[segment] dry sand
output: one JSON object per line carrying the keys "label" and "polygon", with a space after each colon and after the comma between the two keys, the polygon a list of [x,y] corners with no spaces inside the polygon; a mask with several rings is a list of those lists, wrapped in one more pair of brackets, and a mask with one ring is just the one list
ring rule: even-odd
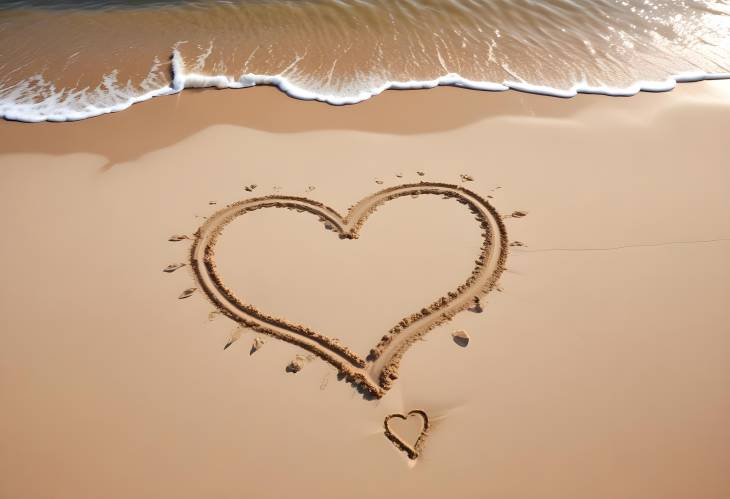
{"label": "dry sand", "polygon": [[[725,499],[730,491],[730,211],[730,84],[708,82],[626,99],[583,96],[567,101],[517,93],[492,94],[445,88],[420,92],[389,92],[361,105],[339,108],[285,98],[273,89],[192,92],[154,100],[122,113],[76,123],[30,125],[0,122],[0,219],[5,230],[0,349],[0,498],[258,498],[423,497]],[[351,205],[382,189],[422,181],[460,185],[485,198],[503,216],[510,248],[498,286],[475,305],[427,334],[402,359],[399,378],[380,400],[366,400],[327,363],[290,343],[267,338],[265,347],[249,355],[257,332],[241,328],[207,301],[188,264],[195,231],[227,204],[268,195],[305,197],[345,214]],[[473,215],[456,202],[424,195],[390,200],[368,219],[356,240],[340,239],[315,218],[284,210],[264,210],[232,221],[219,241],[217,267],[237,297],[265,312],[322,332],[363,356],[395,324],[466,280],[484,243]],[[415,465],[384,436],[384,417],[415,410],[428,414],[428,439]],[[454,344],[451,331],[469,331],[468,349]],[[296,359],[299,372],[285,372]]]}
{"label": "dry sand", "polygon": [[[242,326],[301,347],[334,366],[339,374],[368,398],[382,398],[398,377],[399,364],[408,349],[432,330],[471,306],[494,288],[504,269],[508,245],[505,226],[499,213],[482,197],[458,185],[423,181],[383,189],[352,205],[344,215],[325,205],[300,196],[267,195],[229,204],[209,217],[194,234],[189,257],[195,280],[216,310]],[[467,278],[431,302],[424,300],[410,309],[415,311],[399,319],[368,351],[367,355],[359,355],[331,333],[288,320],[285,315],[271,313],[278,305],[253,305],[262,303],[229,287],[234,269],[246,268],[240,261],[250,261],[261,270],[261,262],[296,261],[296,266],[278,280],[272,273],[265,273],[265,280],[271,284],[302,282],[300,268],[313,269],[311,259],[299,252],[282,260],[270,258],[276,248],[296,249],[311,237],[304,235],[289,244],[279,241],[270,248],[253,234],[292,234],[286,223],[269,223],[258,232],[250,226],[232,238],[226,229],[232,224],[263,210],[305,213],[316,218],[324,229],[336,233],[340,240],[357,240],[371,215],[379,208],[401,198],[417,199],[422,196],[434,196],[463,205],[476,219],[482,240]],[[350,258],[343,265],[333,256],[347,249],[343,246],[325,254],[320,246],[316,254],[329,257],[319,272],[338,277],[340,282],[333,286],[326,285],[323,279],[304,279],[305,283],[318,281],[318,290],[333,290],[351,289],[362,292],[353,279],[344,279],[340,269],[354,266],[368,273],[372,288],[387,283],[389,279],[374,280],[366,258]],[[251,246],[252,235],[256,246],[268,252],[258,257],[239,248],[233,254],[230,268],[219,268],[217,249],[222,242],[232,240]],[[390,232],[402,230],[422,218],[430,222],[442,211],[444,202],[417,213]],[[338,306],[340,301],[336,298],[318,304],[308,303],[309,309],[327,310]],[[432,274],[431,268],[446,266],[434,260],[418,267],[421,276]],[[406,240],[398,246],[409,256],[416,241]],[[364,312],[364,306],[344,315],[355,320]],[[179,299],[189,298],[198,287],[185,289]],[[383,245],[378,247],[386,251],[386,261],[392,257],[389,251],[394,244]],[[187,236],[175,235],[167,239],[172,242],[187,240]],[[268,296],[280,302],[285,297],[275,291]],[[345,340],[365,339],[366,335],[348,336]],[[167,272],[180,264],[170,264],[162,271]],[[420,223],[434,232],[432,223]],[[354,296],[354,303],[359,303],[363,296]],[[245,272],[242,279],[245,283],[249,274]],[[400,280],[412,285],[412,279]],[[453,246],[457,239],[447,239]],[[333,315],[343,315],[339,308]],[[444,232],[437,235],[444,241]],[[292,300],[300,302],[298,294]],[[292,364],[299,371],[301,366]]]}

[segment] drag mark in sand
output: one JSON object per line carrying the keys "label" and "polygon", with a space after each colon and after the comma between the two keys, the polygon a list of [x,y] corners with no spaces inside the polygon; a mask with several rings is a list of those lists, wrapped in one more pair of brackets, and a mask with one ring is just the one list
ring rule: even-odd
{"label": "drag mark in sand", "polygon": [[[369,397],[380,398],[386,393],[398,376],[399,365],[406,351],[420,338],[434,328],[452,319],[455,315],[479,302],[479,298],[493,289],[504,268],[508,246],[506,231],[499,213],[482,197],[462,187],[445,183],[421,182],[388,188],[367,197],[351,207],[344,217],[324,204],[302,197],[273,195],[245,200],[227,206],[208,218],[195,234],[190,252],[190,264],[199,288],[220,312],[241,325],[299,346],[334,366],[342,376]],[[418,311],[407,316],[382,336],[366,358],[362,358],[339,341],[302,325],[268,315],[237,297],[225,284],[217,269],[215,258],[215,247],[226,225],[238,217],[259,209],[270,208],[283,208],[314,215],[322,222],[326,229],[337,233],[341,239],[358,239],[360,229],[371,214],[386,202],[402,196],[434,195],[459,202],[467,207],[480,224],[483,241],[470,276],[460,286]]]}

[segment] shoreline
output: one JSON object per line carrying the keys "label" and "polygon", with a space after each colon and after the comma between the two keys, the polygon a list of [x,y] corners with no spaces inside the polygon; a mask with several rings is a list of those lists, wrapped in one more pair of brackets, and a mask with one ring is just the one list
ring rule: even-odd
{"label": "shoreline", "polygon": [[[143,106],[134,106],[124,112],[107,114],[90,119],[71,122],[52,122],[32,123],[0,120],[0,131],[6,139],[0,146],[0,154],[31,152],[58,154],[73,152],[91,152],[109,157],[108,167],[134,159],[144,154],[173,144],[212,125],[227,124],[273,133],[291,134],[325,130],[351,130],[361,132],[406,135],[443,132],[465,127],[482,120],[510,116],[526,118],[533,116],[553,118],[568,118],[592,109],[625,109],[637,106],[654,113],[674,103],[727,91],[730,86],[722,80],[683,84],[668,93],[644,92],[626,99],[584,94],[568,99],[549,97],[515,91],[499,92],[466,91],[456,87],[438,87],[424,91],[388,91],[374,99],[350,106],[330,106],[317,102],[289,98],[272,86],[255,87],[243,92],[198,89],[149,101]],[[135,126],[140,120],[145,123],[144,127]],[[285,114],[286,120],[278,119]]]}
{"label": "shoreline", "polygon": [[74,111],[67,115],[50,115],[38,116],[21,111],[5,110],[0,100],[0,119],[13,122],[30,123],[60,123],[81,121],[127,111],[133,106],[161,97],[170,97],[188,90],[213,89],[220,90],[243,90],[259,87],[273,87],[288,97],[298,100],[319,102],[337,107],[361,104],[379,96],[386,91],[425,90],[446,87],[483,92],[493,92],[498,93],[512,91],[542,96],[569,99],[582,95],[597,95],[607,97],[633,97],[643,93],[663,93],[673,91],[679,84],[726,80],[730,78],[730,73],[707,73],[691,71],[671,75],[663,81],[640,80],[627,87],[592,86],[579,81],[568,90],[514,81],[494,82],[469,80],[455,73],[450,73],[432,80],[414,81],[390,81],[378,87],[355,96],[338,96],[314,93],[293,83],[284,76],[247,74],[236,80],[224,75],[206,75],[195,73],[185,73],[181,56],[175,51],[170,62],[171,84],[128,99],[109,108],[83,112]]}

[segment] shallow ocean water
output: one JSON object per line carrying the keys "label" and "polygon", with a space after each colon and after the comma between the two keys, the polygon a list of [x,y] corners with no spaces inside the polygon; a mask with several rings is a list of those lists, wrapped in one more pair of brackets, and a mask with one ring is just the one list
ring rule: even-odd
{"label": "shallow ocean water", "polygon": [[147,2],[133,1],[27,1],[3,2],[0,15],[0,116],[23,121],[74,120],[125,109],[134,103],[193,87],[243,88],[263,84],[276,85],[291,96],[345,105],[365,100],[389,88],[426,88],[442,84],[496,91],[511,89],[568,97],[580,92],[630,96],[642,90],[661,91],[672,89],[677,82],[730,77],[730,0],[590,0],[579,2],[563,0],[414,0],[403,2],[380,0],[239,0],[222,2],[186,1]]}

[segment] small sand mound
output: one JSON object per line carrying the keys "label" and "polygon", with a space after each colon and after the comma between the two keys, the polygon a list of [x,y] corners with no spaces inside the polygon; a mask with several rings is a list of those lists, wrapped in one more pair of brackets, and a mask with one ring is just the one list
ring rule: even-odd
{"label": "small sand mound", "polygon": [[225,350],[227,349],[241,338],[242,334],[244,333],[245,329],[244,327],[238,327],[230,333],[230,336],[228,341],[223,348]]}
{"label": "small sand mound", "polygon": [[291,373],[298,373],[304,366],[306,361],[305,357],[301,356],[302,355],[297,355],[294,360],[291,361],[286,367],[286,372]]}
{"label": "small sand mound", "polygon": [[189,288],[184,290],[178,297],[178,299],[185,299],[193,295],[197,288],[193,287],[194,288]]}
{"label": "small sand mound", "polygon": [[164,268],[162,272],[171,273],[186,265],[185,263],[178,263],[174,264],[171,264]]}
{"label": "small sand mound", "polygon": [[470,337],[466,331],[462,330],[457,330],[452,333],[452,338],[454,342],[458,345],[462,347],[466,347],[470,341]]}
{"label": "small sand mound", "polygon": [[265,344],[265,340],[260,336],[258,336],[253,340],[252,345],[249,354],[252,355],[257,351]]}
{"label": "small sand mound", "polygon": [[481,305],[481,301],[479,297],[474,297],[473,302],[473,306],[468,308],[469,311],[476,313],[482,313],[483,309]]}

